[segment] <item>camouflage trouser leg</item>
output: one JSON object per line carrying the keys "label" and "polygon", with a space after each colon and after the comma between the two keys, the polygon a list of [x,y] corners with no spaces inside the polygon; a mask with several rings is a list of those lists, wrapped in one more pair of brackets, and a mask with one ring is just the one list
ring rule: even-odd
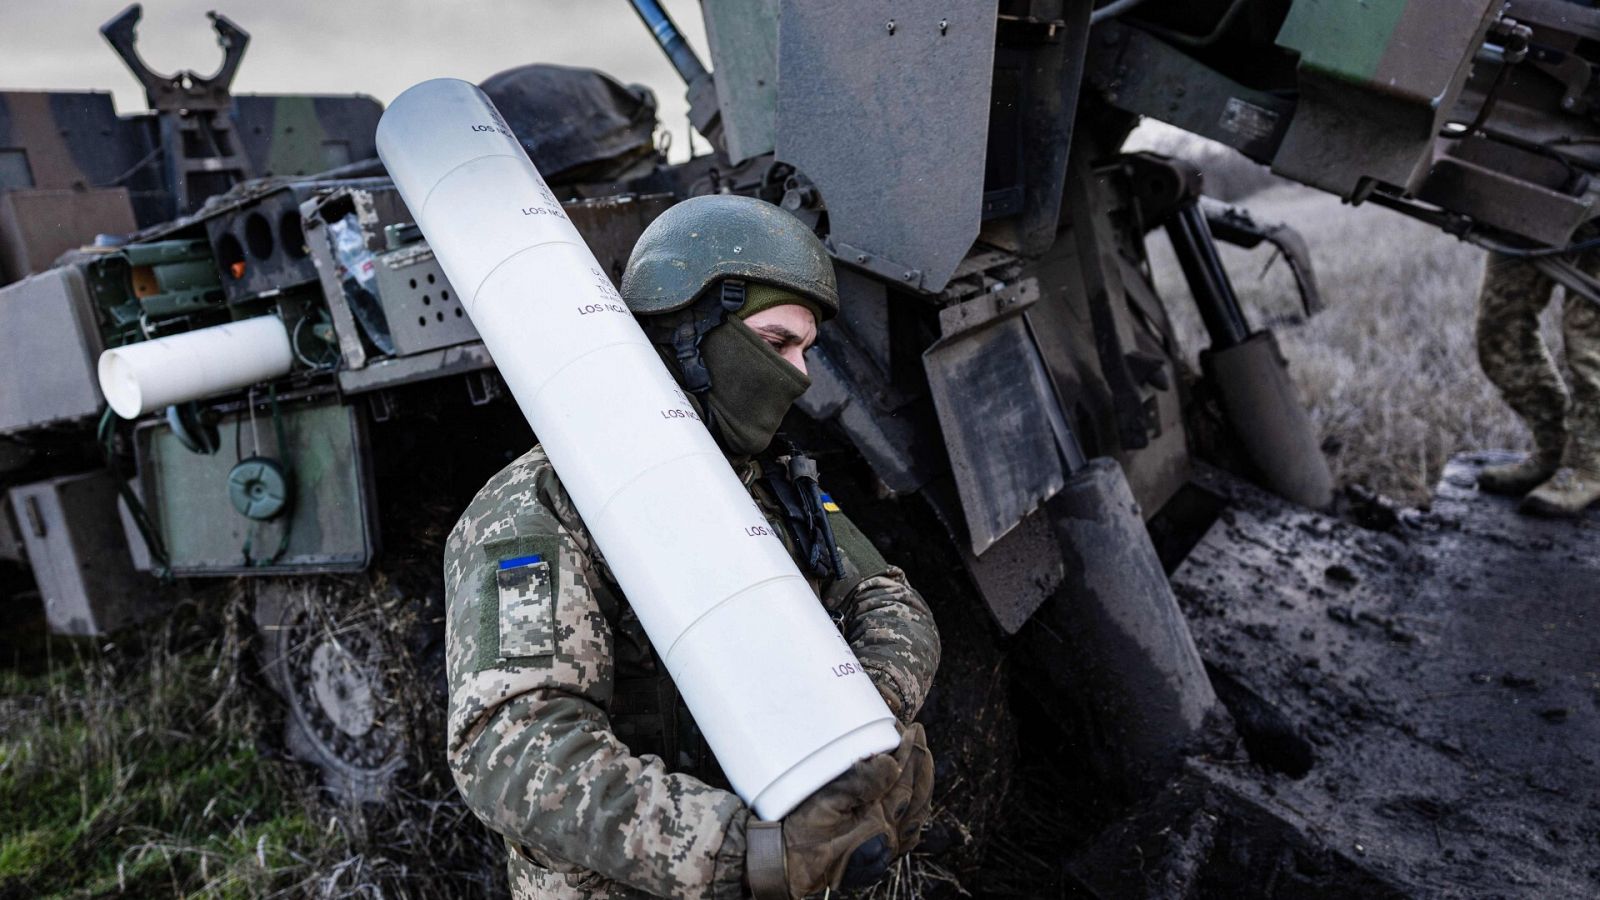
{"label": "camouflage trouser leg", "polygon": [[1499,389],[1505,401],[1532,430],[1538,453],[1555,465],[1566,443],[1569,394],[1539,329],[1539,314],[1550,301],[1553,283],[1528,263],[1490,252],[1480,293],[1477,326],[1477,342],[1480,364],[1491,382]]}
{"label": "camouflage trouser leg", "polygon": [[1570,293],[1565,299],[1563,319],[1566,360],[1571,376],[1571,405],[1567,419],[1570,436],[1564,465],[1600,473],[1600,303]]}
{"label": "camouflage trouser leg", "polygon": [[592,872],[578,871],[566,874],[544,867],[511,848],[509,853],[508,870],[512,900],[655,900],[650,895],[610,881]]}

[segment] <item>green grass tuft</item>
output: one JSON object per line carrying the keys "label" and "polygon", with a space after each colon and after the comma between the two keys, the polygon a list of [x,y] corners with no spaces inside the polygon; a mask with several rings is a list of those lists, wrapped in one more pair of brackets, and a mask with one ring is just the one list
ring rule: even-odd
{"label": "green grass tuft", "polygon": [[256,734],[261,724],[225,668],[238,662],[238,648],[225,646],[228,635],[238,633],[188,607],[164,623],[102,645],[53,638],[42,672],[0,671],[0,879],[0,896],[260,896],[294,885],[318,850],[318,830],[295,791],[302,778],[296,767],[261,757]]}

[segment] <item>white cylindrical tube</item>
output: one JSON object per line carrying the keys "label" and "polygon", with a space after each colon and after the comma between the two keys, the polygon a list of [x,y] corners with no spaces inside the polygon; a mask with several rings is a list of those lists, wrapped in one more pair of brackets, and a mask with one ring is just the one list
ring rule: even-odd
{"label": "white cylindrical tube", "polygon": [[480,90],[462,80],[440,79],[413,86],[391,104],[377,127],[378,153],[636,612],[736,792],[764,819],[777,819],[858,759],[898,745],[893,716],[776,536],[503,119]]}
{"label": "white cylindrical tube", "polygon": [[101,354],[97,365],[99,385],[112,410],[129,420],[159,408],[232,391],[288,374],[294,361],[289,336],[283,322],[272,314],[108,349]]}

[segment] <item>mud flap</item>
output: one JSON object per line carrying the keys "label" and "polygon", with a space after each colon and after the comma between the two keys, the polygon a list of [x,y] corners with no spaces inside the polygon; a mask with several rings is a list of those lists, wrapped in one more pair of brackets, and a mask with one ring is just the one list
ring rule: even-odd
{"label": "mud flap", "polygon": [[1049,508],[1068,564],[1063,589],[1038,610],[1022,635],[1040,679],[1031,679],[1044,694],[1045,703],[1061,702],[1049,696],[1071,697],[1077,708],[1061,710],[1068,718],[1086,717],[1085,732],[1094,736],[1096,765],[1130,796],[1145,794],[1178,769],[1216,704],[1216,696],[1122,470],[1114,461],[1098,458],[1074,474]]}

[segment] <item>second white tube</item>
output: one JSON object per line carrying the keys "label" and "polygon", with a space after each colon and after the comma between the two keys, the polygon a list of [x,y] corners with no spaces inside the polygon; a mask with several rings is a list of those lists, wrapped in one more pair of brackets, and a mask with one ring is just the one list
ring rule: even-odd
{"label": "second white tube", "polygon": [[497,111],[477,88],[463,81],[440,79],[414,86],[395,100],[381,119],[376,140],[380,156],[591,532],[736,792],[764,819],[776,820],[856,760],[899,744],[892,715],[783,546],[743,487],[605,274]]}
{"label": "second white tube", "polygon": [[132,419],[156,409],[232,391],[289,374],[294,360],[287,329],[277,316],[266,315],[107,349],[100,356],[97,368],[100,387],[111,408],[123,418]]}

